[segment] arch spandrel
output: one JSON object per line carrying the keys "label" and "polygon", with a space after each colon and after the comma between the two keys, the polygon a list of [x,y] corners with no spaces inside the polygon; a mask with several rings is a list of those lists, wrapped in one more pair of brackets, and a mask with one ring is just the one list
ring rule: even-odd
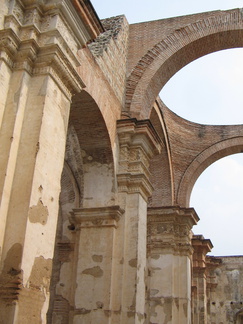
{"label": "arch spandrel", "polygon": [[[149,117],[152,106],[161,89],[170,78],[183,67],[187,64],[200,57],[216,51],[243,46],[243,15],[241,9],[234,9],[234,10],[214,12],[213,16],[200,20],[196,20],[194,15],[191,16],[191,23],[176,29],[147,51],[147,53],[141,57],[137,64],[133,67],[130,74],[127,79],[125,111],[133,117],[140,119],[145,119]],[[136,47],[136,43],[132,43],[133,47]]]}

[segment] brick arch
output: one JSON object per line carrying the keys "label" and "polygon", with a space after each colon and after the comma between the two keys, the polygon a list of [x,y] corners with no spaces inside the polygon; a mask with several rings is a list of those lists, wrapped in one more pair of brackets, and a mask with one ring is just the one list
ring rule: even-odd
{"label": "brick arch", "polygon": [[133,69],[127,80],[125,112],[139,119],[144,119],[149,117],[152,106],[161,89],[171,77],[183,67],[194,60],[207,54],[221,50],[239,47],[243,47],[243,16],[242,11],[237,9],[197,21],[176,30],[154,46],[141,58]]}
{"label": "brick arch", "polygon": [[189,202],[191,193],[194,185],[196,181],[203,171],[213,163],[222,158],[230,155],[243,152],[243,137],[237,137],[229,139],[217,143],[213,145],[206,149],[194,159],[185,172],[180,182],[177,193],[177,204],[184,207],[189,207]]}

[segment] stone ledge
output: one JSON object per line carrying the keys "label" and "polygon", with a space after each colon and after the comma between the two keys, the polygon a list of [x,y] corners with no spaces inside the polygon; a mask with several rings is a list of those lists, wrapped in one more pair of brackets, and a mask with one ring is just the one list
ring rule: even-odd
{"label": "stone ledge", "polygon": [[74,209],[71,213],[70,219],[70,223],[75,225],[76,230],[80,229],[81,228],[104,227],[112,227],[117,228],[118,224],[118,223],[124,212],[120,207],[116,205],[117,206],[104,207],[88,208],[84,208]]}

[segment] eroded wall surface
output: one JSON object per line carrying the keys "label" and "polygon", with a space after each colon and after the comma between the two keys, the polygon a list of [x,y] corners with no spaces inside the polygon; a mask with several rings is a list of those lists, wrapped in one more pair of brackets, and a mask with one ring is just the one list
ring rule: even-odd
{"label": "eroded wall surface", "polygon": [[242,44],[242,11],[216,12],[200,14],[132,25],[122,16],[99,20],[90,2],[82,0],[17,1],[3,1],[0,11],[0,95],[0,195],[1,199],[0,212],[0,324],[17,324],[117,323],[216,324],[242,322],[242,257],[205,258],[211,244],[198,237],[194,242],[191,230],[199,219],[193,208],[188,208],[188,197],[195,180],[206,167],[219,158],[243,150],[243,126],[205,126],[185,121],[171,112],[157,97],[159,88],[182,66],[205,53]]}
{"label": "eroded wall surface", "polygon": [[[242,319],[239,314],[242,314],[243,304],[243,256],[228,256],[215,258],[221,261],[216,268],[209,272],[209,276],[213,276],[216,284],[214,289],[212,291],[208,296],[207,305],[207,318],[209,323],[221,324],[222,323],[241,323]],[[208,257],[208,260],[211,261],[210,259],[214,257]]]}

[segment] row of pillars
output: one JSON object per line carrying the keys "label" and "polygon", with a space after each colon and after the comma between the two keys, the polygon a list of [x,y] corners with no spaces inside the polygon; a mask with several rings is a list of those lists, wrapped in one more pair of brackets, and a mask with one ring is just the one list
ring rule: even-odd
{"label": "row of pillars", "polygon": [[193,250],[191,241],[192,237],[191,228],[199,220],[193,208],[167,207],[147,208],[147,202],[153,188],[149,181],[149,162],[152,157],[160,152],[160,140],[149,121],[138,121],[134,119],[118,121],[118,134],[120,142],[120,154],[118,178],[119,205],[99,208],[82,208],[74,210],[69,220],[75,229],[76,240],[74,253],[78,261],[75,275],[77,286],[75,293],[75,307],[71,313],[73,323],[162,323],[191,323],[191,263]]}
{"label": "row of pillars", "polygon": [[[180,323],[190,323],[190,302],[191,268],[190,263],[192,251],[190,240],[190,229],[198,221],[194,210],[176,207],[147,209],[147,202],[152,190],[149,180],[149,164],[152,157],[160,152],[160,141],[150,122],[131,119],[118,121],[118,133],[120,144],[119,172],[117,176],[119,205],[105,207],[74,210],[71,220],[76,229],[75,254],[77,258],[74,308],[71,315],[73,323],[144,323],[149,319],[154,323],[176,321],[180,318]],[[33,323],[45,323],[49,300],[49,289],[58,207],[59,183],[64,155],[66,128],[59,110],[53,109],[53,98],[47,94],[58,88],[50,77],[40,76],[32,80],[22,119],[22,127],[15,129],[19,132],[18,155],[12,158],[18,168],[23,168],[20,174],[15,170],[11,179],[12,185],[9,190],[14,186],[18,193],[12,192],[9,198],[2,239],[1,272],[1,312],[4,316],[5,323],[25,323],[29,320]],[[50,160],[46,161],[45,156],[53,156],[53,144],[59,151],[55,156],[55,172],[50,166]],[[20,78],[16,78],[11,82],[19,89],[18,81],[24,82],[23,75],[27,72],[18,72]],[[11,117],[10,104],[6,106],[5,119]],[[55,120],[56,129],[48,127],[49,118]],[[11,174],[8,173],[4,183],[5,187]],[[34,107],[43,113],[36,114]],[[33,151],[28,157],[23,153]],[[24,183],[26,190],[20,190]],[[32,136],[28,137],[30,128]],[[17,110],[17,118],[21,112]],[[7,197],[4,191],[3,198]]]}

